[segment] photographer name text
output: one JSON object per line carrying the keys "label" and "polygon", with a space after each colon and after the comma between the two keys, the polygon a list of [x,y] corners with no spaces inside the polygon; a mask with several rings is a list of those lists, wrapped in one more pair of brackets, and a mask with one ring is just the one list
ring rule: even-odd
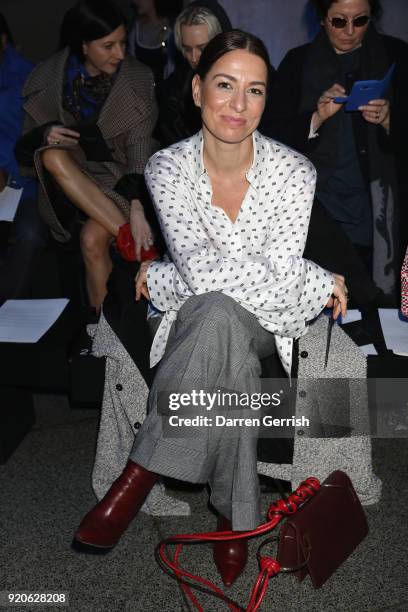
{"label": "photographer name text", "polygon": [[259,427],[262,425],[265,427],[309,427],[309,419],[303,416],[299,417],[279,418],[266,415],[261,418],[257,417],[244,417],[234,418],[218,415],[211,417],[201,415],[193,417],[183,417],[176,415],[171,415],[168,419],[168,424],[173,427]]}

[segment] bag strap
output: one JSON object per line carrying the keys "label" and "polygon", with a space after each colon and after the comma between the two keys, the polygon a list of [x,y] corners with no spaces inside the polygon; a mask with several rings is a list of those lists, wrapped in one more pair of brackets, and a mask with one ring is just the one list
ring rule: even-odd
{"label": "bag strap", "polygon": [[[285,516],[293,514],[320,490],[320,483],[315,477],[310,477],[301,483],[295,492],[291,493],[287,499],[279,499],[271,504],[268,511],[268,521],[254,530],[243,532],[235,532],[231,531],[176,535],[162,540],[157,546],[155,552],[156,559],[162,569],[173,578],[177,580],[184,593],[198,612],[204,612],[204,610],[192,592],[191,587],[216,597],[224,602],[232,612],[257,612],[265,595],[270,579],[282,571],[294,571],[301,568],[281,568],[275,558],[260,555],[263,545],[259,547],[257,555],[260,571],[252,591],[249,603],[245,609],[230,598],[212,582],[182,569],[179,565],[179,559],[183,545],[224,540],[234,540],[255,537],[269,532],[277,526]],[[168,545],[176,545],[176,549],[172,560],[167,555],[167,549]],[[308,558],[302,566],[307,563]]]}
{"label": "bag strap", "polygon": [[[280,565],[279,573],[290,573],[298,571],[306,567],[310,560],[311,553],[311,549],[309,549],[306,557],[304,562],[295,566],[287,567]],[[260,565],[261,561],[261,557],[260,553],[263,548],[269,544],[273,542],[279,542],[279,536],[274,536],[267,539],[258,547],[257,553],[258,564]]]}

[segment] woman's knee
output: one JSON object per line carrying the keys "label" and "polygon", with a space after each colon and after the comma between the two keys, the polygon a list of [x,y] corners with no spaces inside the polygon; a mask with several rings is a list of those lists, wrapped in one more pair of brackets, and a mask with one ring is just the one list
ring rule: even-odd
{"label": "woman's knee", "polygon": [[112,237],[105,229],[94,222],[92,223],[87,222],[84,226],[81,232],[80,239],[81,250],[84,256],[85,257],[93,260],[101,257],[105,257],[109,247]]}
{"label": "woman's knee", "polygon": [[47,170],[53,175],[68,176],[68,162],[72,160],[68,151],[64,149],[48,148],[41,153],[42,162]]}

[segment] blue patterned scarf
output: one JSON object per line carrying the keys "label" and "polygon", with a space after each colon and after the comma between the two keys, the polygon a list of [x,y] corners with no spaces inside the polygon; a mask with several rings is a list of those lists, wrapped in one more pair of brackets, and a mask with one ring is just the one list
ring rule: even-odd
{"label": "blue patterned scarf", "polygon": [[66,62],[63,95],[63,106],[67,110],[74,116],[77,122],[90,123],[95,122],[110,92],[116,75],[111,76],[103,73],[94,77],[90,76],[84,66],[75,54],[70,54]]}

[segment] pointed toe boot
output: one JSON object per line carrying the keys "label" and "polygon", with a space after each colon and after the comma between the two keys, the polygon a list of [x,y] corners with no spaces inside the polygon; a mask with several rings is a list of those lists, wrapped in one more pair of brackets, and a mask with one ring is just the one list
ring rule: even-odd
{"label": "pointed toe boot", "polygon": [[[228,540],[215,542],[213,546],[213,558],[225,586],[230,587],[243,571],[246,565],[248,556],[248,539],[241,539],[239,540]],[[217,527],[217,531],[232,531],[231,521],[220,515],[218,519]]]}

